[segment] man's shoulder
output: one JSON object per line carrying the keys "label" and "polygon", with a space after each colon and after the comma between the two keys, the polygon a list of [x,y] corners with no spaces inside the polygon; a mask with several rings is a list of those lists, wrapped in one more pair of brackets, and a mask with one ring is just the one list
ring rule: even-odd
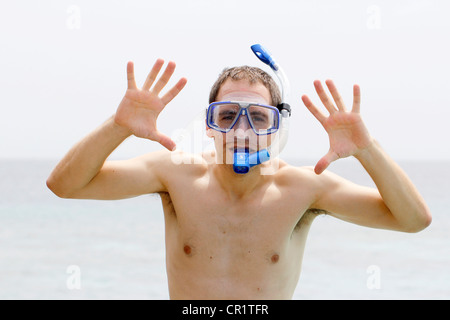
{"label": "man's shoulder", "polygon": [[202,175],[208,170],[208,162],[203,155],[180,151],[175,151],[161,150],[156,152],[143,156],[143,160],[149,165],[156,166],[159,173],[165,176],[171,175],[175,175],[179,177],[182,175]]}
{"label": "man's shoulder", "polygon": [[298,185],[307,186],[310,188],[318,188],[325,189],[334,185],[339,181],[343,179],[339,177],[339,176],[327,170],[319,175],[316,174],[313,166],[294,166],[287,163],[283,161],[280,161],[280,165],[277,174],[277,181],[280,183],[284,183],[295,186],[300,186]]}
{"label": "man's shoulder", "polygon": [[[161,150],[145,154],[135,159],[145,162],[144,163],[151,165],[158,165],[165,169],[174,169],[178,168],[182,170],[185,169],[193,169],[207,165],[205,157],[200,154],[195,154],[182,151],[174,150],[176,151],[169,151],[164,149]],[[188,165],[194,165],[192,166],[186,166]]]}
{"label": "man's shoulder", "polygon": [[310,180],[315,178],[314,168],[310,166],[295,166],[288,163],[280,159],[280,164],[276,174],[279,179],[289,181],[294,180],[305,179]]}

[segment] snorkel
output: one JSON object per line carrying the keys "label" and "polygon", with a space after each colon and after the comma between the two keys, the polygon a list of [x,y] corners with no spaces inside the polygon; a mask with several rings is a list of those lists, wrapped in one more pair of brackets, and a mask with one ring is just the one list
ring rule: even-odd
{"label": "snorkel", "polygon": [[250,168],[276,157],[280,154],[287,142],[289,129],[289,118],[291,114],[290,106],[286,102],[288,98],[290,86],[287,77],[279,65],[275,61],[269,52],[263,48],[260,44],[251,45],[251,49],[258,58],[261,61],[270,67],[280,81],[281,89],[282,103],[277,106],[279,110],[281,119],[281,124],[279,130],[279,138],[274,141],[271,146],[251,154],[249,153],[248,149],[236,149],[234,153],[233,169],[236,174],[244,174],[249,172]]}

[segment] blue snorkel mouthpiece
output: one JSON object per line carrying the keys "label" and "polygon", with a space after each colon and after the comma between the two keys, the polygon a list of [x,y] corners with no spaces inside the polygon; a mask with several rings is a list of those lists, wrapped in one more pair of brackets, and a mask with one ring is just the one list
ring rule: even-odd
{"label": "blue snorkel mouthpiece", "polygon": [[233,168],[235,173],[241,174],[245,174],[249,171],[250,167],[249,158],[249,153],[247,149],[235,149],[234,156]]}
{"label": "blue snorkel mouthpiece", "polygon": [[251,154],[249,153],[248,149],[236,149],[234,153],[234,157],[233,168],[235,173],[242,174],[248,173],[251,167],[258,165],[270,159],[270,155],[267,149],[264,149]]}
{"label": "blue snorkel mouthpiece", "polygon": [[288,120],[291,114],[290,108],[286,101],[289,94],[289,83],[285,74],[278,64],[277,65],[270,53],[265,48],[259,44],[251,45],[251,49],[258,58],[261,61],[270,67],[280,81],[282,94],[282,103],[278,106],[277,106],[280,111],[282,118],[282,123],[280,141],[276,147],[260,150],[254,153],[250,154],[248,149],[244,148],[239,148],[235,149],[233,167],[235,173],[240,174],[248,173],[251,167],[258,165],[268,160],[272,157],[276,157],[287,142],[288,130],[289,129]]}

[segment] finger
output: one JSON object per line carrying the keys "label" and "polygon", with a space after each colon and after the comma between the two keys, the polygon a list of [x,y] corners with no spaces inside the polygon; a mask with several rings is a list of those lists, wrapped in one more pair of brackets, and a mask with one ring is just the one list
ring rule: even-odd
{"label": "finger", "polygon": [[129,61],[127,64],[127,73],[128,89],[135,89],[137,88],[135,80],[134,71],[134,65],[132,61]]}
{"label": "finger", "polygon": [[339,159],[339,157],[335,152],[330,149],[328,153],[323,157],[320,159],[316,165],[314,170],[317,175],[319,175],[334,161],[338,159]]}
{"label": "finger", "polygon": [[187,79],[185,78],[181,78],[175,86],[165,94],[162,98],[162,102],[166,105],[175,98],[184,87],[186,85],[187,81]]}
{"label": "finger", "polygon": [[331,80],[326,80],[325,82],[336,104],[336,105],[340,111],[346,111],[346,109],[343,101],[341,96],[338,91],[333,81]]}
{"label": "finger", "polygon": [[320,81],[318,80],[314,81],[314,83],[317,94],[318,94],[320,99],[330,114],[332,114],[337,111],[336,110],[335,106],[333,104],[326,93]]}
{"label": "finger", "polygon": [[321,124],[322,122],[326,120],[326,116],[321,112],[317,109],[317,108],[312,102],[307,95],[304,95],[301,97],[303,102],[308,109]]}
{"label": "finger", "polygon": [[155,63],[147,77],[143,87],[142,88],[142,89],[147,91],[150,89],[154,82],[164,63],[164,60],[162,59],[157,59]]}
{"label": "finger", "polygon": [[159,94],[161,91],[163,89],[170,79],[175,70],[176,65],[175,62],[171,61],[167,66],[163,74],[157,82],[152,90],[155,94]]}
{"label": "finger", "polygon": [[360,89],[359,85],[355,84],[353,88],[353,103],[352,112],[359,113],[360,113],[360,106],[361,98]]}

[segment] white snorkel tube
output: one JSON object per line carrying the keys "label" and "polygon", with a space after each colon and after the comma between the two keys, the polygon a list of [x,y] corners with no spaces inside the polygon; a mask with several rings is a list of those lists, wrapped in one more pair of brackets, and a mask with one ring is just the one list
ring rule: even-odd
{"label": "white snorkel tube", "polygon": [[234,157],[233,168],[236,173],[243,174],[247,173],[251,167],[255,166],[278,156],[286,145],[288,139],[289,127],[289,118],[291,114],[291,110],[289,105],[287,102],[290,92],[290,87],[289,82],[283,70],[275,61],[269,52],[263,48],[260,44],[251,45],[251,48],[254,53],[261,61],[269,66],[275,74],[279,80],[281,85],[281,92],[282,102],[276,107],[280,110],[281,123],[279,129],[279,137],[267,148],[251,154],[245,150],[235,150]]}

